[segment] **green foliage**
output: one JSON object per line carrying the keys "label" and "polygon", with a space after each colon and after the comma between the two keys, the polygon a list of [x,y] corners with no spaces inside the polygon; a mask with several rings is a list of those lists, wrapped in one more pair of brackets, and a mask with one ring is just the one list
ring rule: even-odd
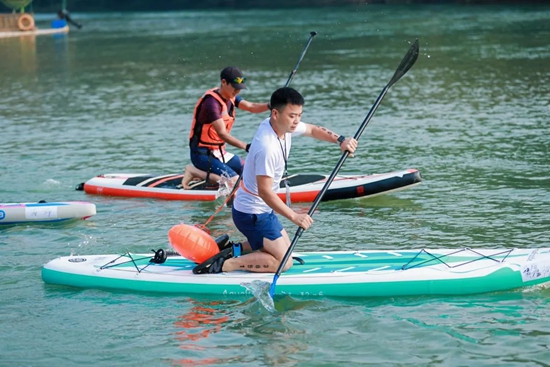
{"label": "green foliage", "polygon": [[11,9],[16,10],[18,10],[24,8],[29,5],[32,1],[33,0],[0,0],[1,2]]}

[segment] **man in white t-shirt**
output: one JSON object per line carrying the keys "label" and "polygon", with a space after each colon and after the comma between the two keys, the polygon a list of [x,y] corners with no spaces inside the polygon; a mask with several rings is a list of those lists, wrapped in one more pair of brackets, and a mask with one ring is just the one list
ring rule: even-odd
{"label": "man in white t-shirt", "polygon": [[[304,101],[301,94],[292,88],[287,87],[276,90],[272,95],[270,102],[271,116],[261,123],[253,139],[244,167],[242,184],[235,197],[232,210],[235,226],[246,236],[247,241],[222,250],[217,254],[194,268],[194,274],[215,273],[239,270],[255,272],[275,273],[291,242],[287,233],[274,213],[282,215],[298,226],[306,230],[310,227],[313,221],[310,215],[297,213],[285,204],[276,194],[283,176],[287,175],[287,164],[291,146],[292,137],[302,135],[325,141],[339,144],[342,152],[347,151],[354,153],[357,147],[357,140],[333,133],[326,128],[300,122]],[[293,265],[290,257],[283,269],[284,272]]]}

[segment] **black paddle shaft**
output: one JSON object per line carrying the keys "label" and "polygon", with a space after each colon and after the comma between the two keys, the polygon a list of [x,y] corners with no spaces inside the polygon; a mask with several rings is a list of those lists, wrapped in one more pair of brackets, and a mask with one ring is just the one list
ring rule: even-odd
{"label": "black paddle shaft", "polygon": [[[353,137],[358,140],[386,94],[393,84],[395,84],[414,64],[418,58],[419,50],[419,43],[417,38],[410,48],[397,69],[392,78],[382,91],[357,131]],[[316,197],[314,202],[308,212],[311,217],[313,214],[327,190],[347,158],[350,152],[345,150],[334,169],[321,190]],[[278,268],[271,287],[270,294],[273,296],[276,281],[281,273],[282,269],[288,260],[291,254],[293,249],[304,231],[304,229],[299,227],[294,237],[292,242]]]}
{"label": "black paddle shaft", "polygon": [[291,72],[284,86],[284,87],[288,87],[297,71],[298,68],[306,53],[309,46],[313,39],[317,34],[317,32],[313,31],[311,33],[310,31],[310,36],[294,68]]}

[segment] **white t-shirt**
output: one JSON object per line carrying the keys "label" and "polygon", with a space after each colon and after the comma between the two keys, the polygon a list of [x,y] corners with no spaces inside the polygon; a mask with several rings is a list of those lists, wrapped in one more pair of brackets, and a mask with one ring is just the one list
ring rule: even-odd
{"label": "white t-shirt", "polygon": [[251,214],[259,214],[273,211],[258,195],[258,190],[256,176],[260,175],[273,177],[273,190],[277,192],[285,169],[285,156],[287,161],[290,153],[291,145],[291,137],[302,135],[306,130],[306,124],[302,122],[299,123],[295,131],[291,134],[287,133],[284,139],[279,139],[269,122],[270,118],[266,118],[260,125],[251,143],[251,146],[244,165],[242,184],[247,190],[246,192],[241,186],[238,190],[233,205],[235,209],[241,212]]}

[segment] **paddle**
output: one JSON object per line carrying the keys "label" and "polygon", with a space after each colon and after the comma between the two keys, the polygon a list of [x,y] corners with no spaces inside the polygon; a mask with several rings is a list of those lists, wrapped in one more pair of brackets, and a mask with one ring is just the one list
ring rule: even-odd
{"label": "paddle", "polygon": [[[238,178],[232,190],[225,200],[221,205],[213,214],[203,225],[197,224],[195,226],[209,233],[209,231],[205,226],[213,219],[216,214],[220,212],[223,207],[229,202],[239,187],[242,180],[242,172]],[[307,51],[309,46],[313,39],[317,34],[318,32],[312,31],[308,40],[294,68],[290,73],[288,78],[284,86],[285,87],[289,86],[294,76],[297,72],[297,70]]]}
{"label": "paddle", "polygon": [[[353,137],[358,140],[384,97],[388,91],[414,64],[418,58],[419,50],[418,38],[410,48],[397,69],[392,78],[382,91],[357,131]],[[334,169],[321,190],[316,197],[314,202],[308,212],[309,215],[312,216],[325,193],[339,171],[349,154],[349,151],[345,151],[342,155]],[[274,276],[273,282],[270,287],[269,293],[272,299],[274,297],[276,284],[284,266],[291,255],[293,249],[297,243],[304,230],[303,228],[299,227]]]}
{"label": "paddle", "polygon": [[68,10],[64,7],[62,7],[64,8],[58,11],[58,16],[60,19],[64,19],[69,23],[75,26],[79,29],[83,28],[82,27],[82,25],[73,20],[70,16],[70,14]]}

